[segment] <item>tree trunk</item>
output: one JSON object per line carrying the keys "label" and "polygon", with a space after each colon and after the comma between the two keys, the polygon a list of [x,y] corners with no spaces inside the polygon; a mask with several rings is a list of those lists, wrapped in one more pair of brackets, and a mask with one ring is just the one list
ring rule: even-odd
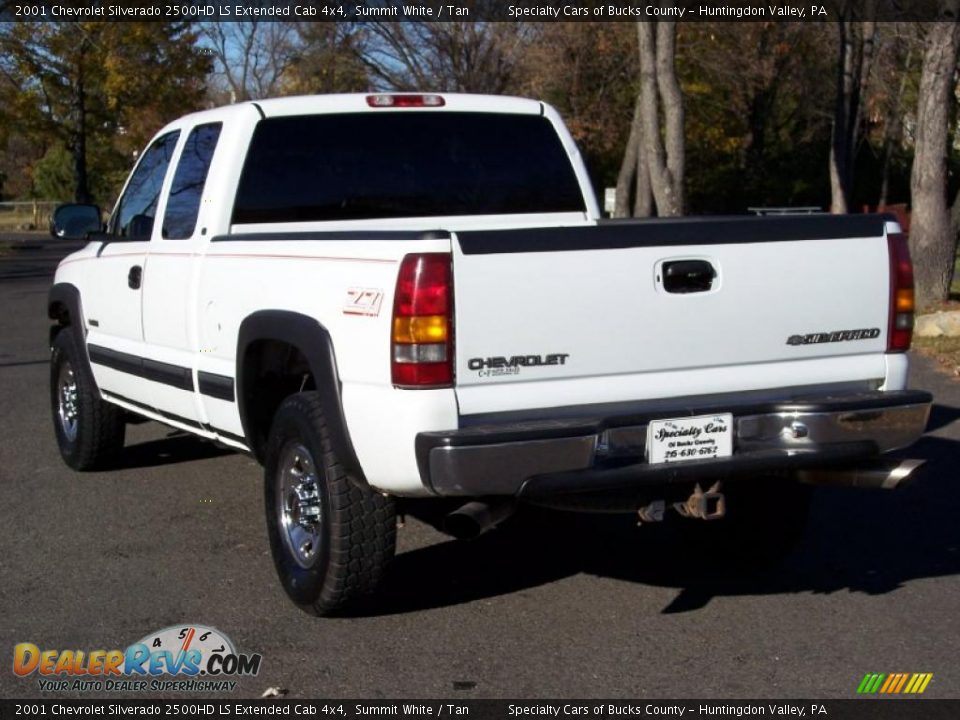
{"label": "tree trunk", "polygon": [[76,125],[71,144],[71,150],[74,162],[75,201],[79,203],[91,203],[91,197],[89,189],[87,167],[87,150],[86,146],[87,134],[86,99],[84,70],[87,39],[81,40],[78,63],[78,73],[74,99],[75,101]]}
{"label": "tree trunk", "polygon": [[837,86],[831,137],[829,164],[831,187],[831,213],[848,213],[848,189],[846,159],[848,155],[848,121],[853,88],[853,23],[846,19],[837,24],[840,35],[839,57],[837,68]]}
{"label": "tree trunk", "polygon": [[[683,180],[683,139],[682,128],[683,120],[682,104],[677,87],[675,96],[670,86],[676,83],[675,77],[668,77],[658,84],[658,74],[663,72],[673,76],[675,23],[655,22],[637,22],[641,69],[641,103],[643,156],[647,162],[650,184],[658,215],[663,217],[680,215],[683,211],[682,186],[676,183]],[[665,149],[661,134],[659,106],[660,94],[664,89],[668,90],[664,100],[667,129],[667,148]],[[679,157],[668,157],[666,153],[679,149]],[[679,179],[673,174],[672,169],[677,171]]]}
{"label": "tree trunk", "polygon": [[663,107],[663,117],[665,128],[665,142],[666,158],[671,194],[672,208],[660,215],[682,215],[684,210],[685,143],[684,132],[684,110],[681,92],[675,69],[676,43],[676,23],[659,22],[657,26],[657,80]]}
{"label": "tree trunk", "polygon": [[[950,236],[952,240],[952,257],[956,258],[958,251],[960,251],[960,190],[959,188],[950,209]],[[949,264],[949,269],[946,284],[948,297],[953,284],[956,273],[956,260]]]}
{"label": "tree trunk", "polygon": [[[856,156],[859,143],[863,100],[865,96],[874,54],[874,45],[876,34],[875,9],[873,0],[865,0],[864,5],[865,21],[858,23],[846,19],[838,23],[840,38],[837,83],[829,163],[831,187],[831,212],[844,213],[851,211]],[[846,17],[851,11],[845,7],[842,11]]]}
{"label": "tree trunk", "polygon": [[641,127],[641,108],[640,95],[635,102],[635,108],[627,144],[617,179],[615,207],[613,217],[622,218],[630,216],[630,193],[637,170],[638,164],[638,155],[640,147]]}
{"label": "tree trunk", "polygon": [[653,213],[653,199],[648,164],[645,153],[643,143],[638,143],[637,152],[637,164],[636,175],[637,179],[635,193],[633,213],[634,217],[650,217]]}
{"label": "tree trunk", "polygon": [[[924,50],[916,116],[915,153],[911,176],[912,211],[910,242],[914,263],[918,307],[922,307],[947,299],[955,258],[955,236],[951,232],[946,200],[946,159],[949,109],[957,57],[958,27],[956,21],[941,21],[931,24]],[[947,0],[941,7],[941,14],[956,19],[960,0]]]}
{"label": "tree trunk", "polygon": [[882,208],[888,205],[890,169],[895,142],[899,143],[902,135],[902,124],[903,100],[910,69],[913,51],[909,51],[906,56],[901,79],[893,108],[884,121],[884,134],[882,143],[883,151],[883,159],[881,175],[881,187],[877,207]]}
{"label": "tree trunk", "polygon": [[[685,160],[684,114],[682,95],[675,71],[676,24],[664,22],[637,22],[637,31],[640,62],[640,91],[636,101],[628,140],[618,176],[614,217],[627,217],[630,212],[630,189],[634,187],[633,214],[638,217],[651,216],[655,205],[659,216],[675,216],[684,213],[684,182]],[[660,102],[663,106],[663,128],[661,128]]]}

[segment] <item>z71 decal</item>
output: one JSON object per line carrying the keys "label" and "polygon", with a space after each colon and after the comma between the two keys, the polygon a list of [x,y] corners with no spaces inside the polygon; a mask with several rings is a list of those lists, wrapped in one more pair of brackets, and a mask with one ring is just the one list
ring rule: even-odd
{"label": "z71 decal", "polygon": [[383,291],[379,289],[351,287],[347,289],[347,295],[343,309],[343,314],[375,317],[379,315],[383,297]]}

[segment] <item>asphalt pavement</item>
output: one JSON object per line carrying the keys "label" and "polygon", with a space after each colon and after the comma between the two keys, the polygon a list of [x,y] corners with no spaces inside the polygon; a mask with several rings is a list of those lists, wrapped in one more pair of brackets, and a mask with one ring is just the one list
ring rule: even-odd
{"label": "asphalt pavement", "polygon": [[928,360],[914,358],[911,385],[934,391],[936,403],[927,435],[902,456],[929,459],[917,483],[893,492],[818,488],[808,529],[797,550],[777,569],[737,573],[721,570],[716,556],[692,554],[678,538],[675,524],[637,528],[631,519],[592,515],[574,522],[523,517],[470,543],[454,542],[411,516],[400,531],[398,553],[378,600],[361,616],[321,620],[302,613],[288,601],[275,577],[267,543],[259,468],[253,461],[153,423],[130,426],[125,452],[114,470],[96,473],[72,473],[58,457],[49,411],[46,294],[62,246],[31,242],[0,256],[0,655],[0,698],[77,697],[79,693],[40,693],[36,675],[21,679],[12,673],[13,645],[29,641],[44,649],[121,649],[156,630],[181,623],[219,628],[242,652],[263,654],[260,675],[243,679],[230,696],[250,699],[273,687],[286,697],[609,698],[852,698],[865,672],[933,672],[925,697],[960,698],[960,383],[937,371]]}

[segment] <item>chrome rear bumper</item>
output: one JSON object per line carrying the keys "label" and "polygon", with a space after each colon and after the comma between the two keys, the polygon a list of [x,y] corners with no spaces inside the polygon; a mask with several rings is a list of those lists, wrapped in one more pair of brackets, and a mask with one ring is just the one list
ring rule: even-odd
{"label": "chrome rear bumper", "polygon": [[[718,407],[709,403],[648,414],[638,413],[582,418],[491,424],[447,432],[421,433],[417,438],[417,454],[422,480],[439,495],[456,496],[513,495],[523,497],[649,487],[706,478],[823,467],[865,459],[909,445],[923,435],[933,396],[921,391],[877,392],[844,397],[825,397],[756,406]],[[707,414],[730,411],[734,417],[734,455],[726,458],[653,465],[645,461],[647,427],[650,420]]]}

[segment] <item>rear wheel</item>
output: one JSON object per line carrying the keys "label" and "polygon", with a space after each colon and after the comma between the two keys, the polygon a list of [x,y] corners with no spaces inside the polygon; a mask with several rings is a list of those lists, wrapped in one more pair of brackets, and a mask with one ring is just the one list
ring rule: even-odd
{"label": "rear wheel", "polygon": [[305,610],[322,616],[343,612],[374,591],[394,553],[396,528],[395,506],[393,500],[351,479],[344,470],[329,435],[319,394],[314,391],[292,395],[282,402],[275,415],[268,442],[265,466],[265,500],[268,531],[275,566],[282,585],[291,599]]}
{"label": "rear wheel", "polygon": [[124,414],[122,409],[100,399],[93,376],[78,338],[72,327],[66,327],[57,334],[52,346],[50,385],[51,407],[55,432],[61,456],[68,465],[77,470],[87,470],[102,466],[116,455],[123,446],[125,434]]}

